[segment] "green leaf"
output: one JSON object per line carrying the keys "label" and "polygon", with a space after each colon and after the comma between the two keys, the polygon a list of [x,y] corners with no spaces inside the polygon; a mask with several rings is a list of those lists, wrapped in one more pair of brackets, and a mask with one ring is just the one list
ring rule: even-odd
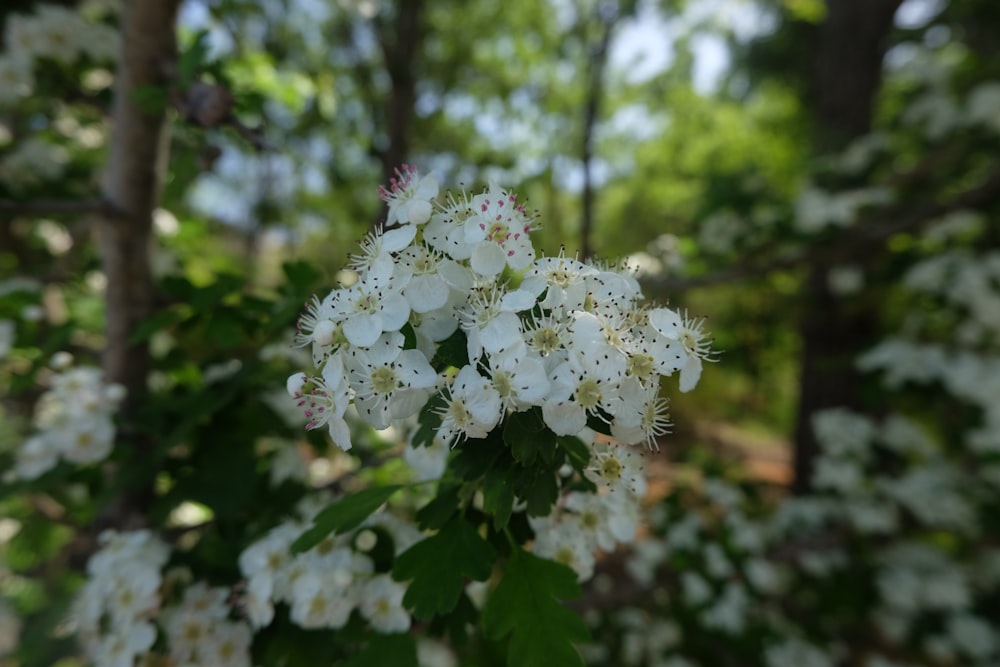
{"label": "green leaf", "polygon": [[555,435],[547,428],[536,410],[512,413],[508,416],[503,428],[503,440],[511,449],[512,454],[517,461],[525,465],[529,465],[533,463],[542,449],[555,443]]}
{"label": "green leaf", "polygon": [[556,471],[545,467],[534,466],[516,469],[513,476],[513,486],[516,496],[527,503],[527,513],[531,516],[544,516],[549,514],[559,495],[559,483]]}
{"label": "green leaf", "polygon": [[570,464],[578,471],[582,471],[589,465],[591,453],[590,448],[579,438],[575,436],[566,436],[557,438],[558,445],[566,454]]}
{"label": "green leaf", "polygon": [[514,491],[508,471],[495,468],[488,471],[484,479],[483,490],[483,509],[493,515],[493,527],[495,531],[499,531],[508,524],[512,511],[514,500]]}
{"label": "green leaf", "polygon": [[442,528],[457,512],[460,496],[461,485],[448,485],[439,488],[434,498],[416,512],[416,517],[419,527],[424,530],[433,530]]}
{"label": "green leaf", "polygon": [[437,371],[447,367],[452,367],[461,368],[469,363],[467,340],[465,334],[461,329],[457,329],[450,337],[439,343],[436,355],[434,361],[439,363],[432,364]]}
{"label": "green leaf", "polygon": [[484,629],[488,637],[499,639],[510,634],[507,664],[511,667],[565,667],[584,664],[573,644],[589,640],[589,632],[581,618],[562,604],[561,600],[576,598],[582,593],[575,574],[569,567],[536,556],[519,548],[514,550],[504,570],[503,578],[487,600],[482,617]]}
{"label": "green leaf", "polygon": [[404,337],[404,349],[409,350],[416,349],[417,343],[416,334],[411,324],[407,321],[400,330]]}
{"label": "green leaf", "polygon": [[463,517],[455,515],[438,533],[415,544],[397,558],[393,571],[393,578],[399,581],[411,580],[403,600],[405,606],[411,609],[415,618],[425,620],[437,614],[446,614],[454,609],[464,588],[466,578],[483,582],[490,576],[495,558],[494,550]]}
{"label": "green leaf", "polygon": [[179,55],[177,64],[178,78],[185,87],[195,82],[198,73],[205,63],[209,51],[208,38],[209,31],[205,28],[197,32],[191,45]]}
{"label": "green leaf", "polygon": [[161,312],[142,321],[132,334],[128,342],[131,344],[141,343],[151,338],[156,333],[171,328],[175,325],[190,315],[185,308],[171,308],[171,309]]}
{"label": "green leaf", "polygon": [[386,665],[392,665],[396,667],[417,667],[418,663],[415,640],[411,635],[407,634],[372,635],[368,643],[362,652],[342,663],[343,667],[382,667]]}
{"label": "green leaf", "polygon": [[322,542],[328,535],[345,532],[358,526],[403,486],[401,484],[368,488],[350,495],[326,507],[314,519],[313,526],[295,540],[291,546],[291,552],[296,553],[307,551]]}
{"label": "green leaf", "polygon": [[444,397],[440,394],[435,394],[428,401],[418,416],[418,428],[413,439],[413,447],[429,446],[432,445],[442,421],[442,417],[439,412],[446,404]]}
{"label": "green leaf", "polygon": [[[496,435],[498,431],[494,430],[484,439],[470,439],[463,442],[457,447],[458,452],[451,461],[451,466],[455,473],[464,479],[472,481],[480,478],[496,464],[508,451],[501,439]],[[509,463],[513,462],[508,454],[505,459]]]}
{"label": "green leaf", "polygon": [[282,269],[287,279],[294,287],[297,292],[310,292],[313,286],[320,281],[321,276],[320,272],[309,263],[305,261],[291,261],[283,264]]}
{"label": "green leaf", "polygon": [[219,308],[208,321],[204,330],[205,340],[222,350],[230,350],[240,345],[246,334],[245,325],[236,309],[226,308]]}

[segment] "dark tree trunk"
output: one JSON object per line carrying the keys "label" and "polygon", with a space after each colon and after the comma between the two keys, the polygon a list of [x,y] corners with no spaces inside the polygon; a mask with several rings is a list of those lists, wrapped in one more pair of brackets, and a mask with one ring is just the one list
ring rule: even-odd
{"label": "dark tree trunk", "polygon": [[600,27],[599,37],[596,43],[588,44],[587,87],[583,118],[583,132],[581,150],[581,158],[583,169],[582,213],[581,226],[581,258],[586,259],[592,255],[593,250],[592,245],[594,210],[593,164],[593,142],[605,85],[605,76],[609,45],[614,28],[620,16],[616,6],[599,4],[595,9],[595,18]]}
{"label": "dark tree trunk", "polygon": [[[166,157],[166,110],[145,108],[135,101],[135,92],[142,87],[168,87],[176,59],[175,24],[180,0],[135,0],[126,4],[122,26],[122,50],[118,68],[112,117],[113,129],[110,154],[103,184],[104,197],[119,214],[105,217],[99,225],[100,249],[103,269],[107,278],[106,306],[107,310],[106,343],[103,360],[105,377],[126,387],[127,396],[120,412],[121,439],[134,449],[137,456],[147,454],[152,445],[140,436],[136,425],[137,413],[145,398],[150,359],[147,343],[131,341],[138,325],[153,313],[154,283],[151,269],[152,215],[158,201]],[[105,513],[103,521],[121,527],[141,521],[142,505],[150,489],[137,489],[134,494],[126,494]]]}
{"label": "dark tree trunk", "polygon": [[[800,377],[800,395],[795,428],[794,485],[797,492],[805,492],[810,488],[813,464],[819,448],[810,422],[814,413],[823,409],[843,406],[857,408],[862,407],[860,378],[854,367],[854,360],[872,342],[877,330],[877,302],[871,298],[843,299],[833,293],[828,284],[828,265],[819,263],[810,267],[805,286],[800,331],[803,346]],[[827,18],[818,30],[810,94],[814,109],[816,151],[820,154],[841,150],[850,141],[870,131],[873,107],[881,81],[881,70],[894,15],[902,0],[829,0]]]}
{"label": "dark tree trunk", "polygon": [[[384,130],[387,136],[387,143],[378,153],[382,166],[384,184],[395,176],[395,170],[401,167],[409,158],[412,126],[416,102],[416,85],[417,75],[415,67],[422,46],[424,34],[423,18],[424,0],[403,0],[397,3],[397,13],[392,23],[384,27],[380,35],[380,44],[387,72],[391,83]],[[383,205],[375,224],[384,221],[387,209]]]}

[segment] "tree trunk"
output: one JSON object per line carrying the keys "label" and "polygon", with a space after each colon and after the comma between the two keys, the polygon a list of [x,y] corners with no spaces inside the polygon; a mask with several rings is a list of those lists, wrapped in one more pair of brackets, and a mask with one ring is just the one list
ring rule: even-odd
{"label": "tree trunk", "polygon": [[[877,330],[877,300],[868,298],[846,300],[834,294],[828,284],[828,265],[818,263],[810,267],[804,290],[803,311],[799,327],[803,346],[800,376],[800,395],[795,428],[794,485],[796,492],[806,492],[810,489],[813,464],[819,448],[810,422],[815,411],[836,407],[862,408],[859,376],[854,367],[854,360],[872,342]],[[816,151],[820,154],[841,150],[852,140],[870,132],[874,102],[880,87],[882,64],[894,15],[902,0],[829,0],[827,17],[820,27],[816,45],[810,95],[814,108]]]}
{"label": "tree trunk", "polygon": [[[107,379],[125,386],[127,395],[120,412],[120,439],[140,451],[152,446],[138,435],[135,428],[137,413],[145,398],[150,359],[147,343],[131,341],[139,324],[151,315],[154,301],[154,285],[151,267],[152,215],[158,201],[167,152],[166,109],[145,107],[136,100],[136,93],[143,89],[168,86],[177,55],[175,24],[180,0],[134,0],[125,6],[122,27],[122,49],[118,68],[113,106],[111,148],[103,184],[104,197],[119,214],[104,217],[99,224],[101,261],[107,280],[106,307],[106,342],[103,365]],[[143,508],[134,506],[137,498],[122,498],[106,520],[119,526],[130,521],[123,515],[140,516]]]}
{"label": "tree trunk", "polygon": [[[422,46],[424,34],[423,18],[424,0],[401,0],[396,7],[397,13],[392,23],[384,28],[380,36],[380,45],[391,86],[387,107],[386,127],[387,145],[377,152],[382,165],[383,183],[388,183],[395,175],[395,170],[407,162],[410,151],[410,141],[416,102],[416,79],[415,64]],[[384,204],[379,212],[376,224],[384,222],[388,209]]]}

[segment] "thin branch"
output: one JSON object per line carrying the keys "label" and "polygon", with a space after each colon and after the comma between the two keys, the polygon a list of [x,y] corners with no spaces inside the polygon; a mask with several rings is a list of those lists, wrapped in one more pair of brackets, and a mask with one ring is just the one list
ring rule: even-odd
{"label": "thin branch", "polygon": [[[887,239],[897,234],[917,231],[927,223],[954,211],[986,205],[1000,199],[1000,169],[994,171],[979,186],[969,189],[945,202],[932,202],[906,215],[900,213],[894,222],[878,224],[860,220],[827,246],[809,248],[790,255],[763,262],[748,262],[735,264],[725,270],[691,278],[665,277],[642,280],[644,287],[656,290],[682,291],[688,289],[728,283],[743,279],[760,277],[775,271],[794,268],[808,264],[832,265],[839,262],[856,260],[872,253]],[[871,218],[883,219],[894,216],[891,210],[881,209],[872,214]]]}
{"label": "thin branch", "polygon": [[117,208],[109,201],[99,198],[94,199],[72,200],[51,200],[43,199],[27,201],[0,200],[0,214],[7,215],[42,216],[81,215],[95,214],[107,218],[117,219],[124,217],[125,213]]}

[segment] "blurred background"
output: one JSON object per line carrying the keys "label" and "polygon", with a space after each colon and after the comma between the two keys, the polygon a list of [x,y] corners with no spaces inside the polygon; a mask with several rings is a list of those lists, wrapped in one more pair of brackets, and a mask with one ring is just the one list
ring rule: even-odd
{"label": "blurred background", "polygon": [[[103,366],[109,378],[129,388],[124,421],[149,420],[149,403],[163,426],[207,396],[227,363],[268,365],[256,353],[289,332],[304,298],[333,288],[358,240],[386,215],[377,191],[404,163],[435,174],[445,190],[476,189],[490,182],[515,190],[539,218],[536,248],[634,266],[646,296],[704,319],[717,353],[695,393],[671,396],[673,430],[645,460],[650,487],[644,537],[635,548],[605,555],[579,606],[595,633],[587,661],[611,665],[994,665],[1000,662],[1000,400],[1000,225],[1000,5],[992,0],[486,0],[190,0],[162,3],[177,13],[176,59],[129,62],[128,13],[114,0],[48,3],[8,0],[0,13],[0,350],[4,455],[11,468],[31,423],[51,355],[62,349]],[[93,541],[55,557],[94,518],[122,525],[101,509],[112,495],[165,517],[189,498],[180,492],[158,507],[148,484],[115,488],[99,499],[97,477],[65,472],[4,485],[0,511],[0,665],[45,664],[58,615],[44,619],[52,601],[80,584],[64,573],[79,568]],[[127,235],[112,231],[118,182],[129,189],[130,160],[144,161],[147,237],[133,243],[133,260],[150,247],[148,269],[109,268]],[[217,436],[252,403],[230,404],[282,375],[280,363],[254,375],[169,445]],[[132,142],[114,99],[123,77],[131,77],[128,100],[155,121],[142,147]],[[337,457],[317,438],[302,444],[306,459],[337,469]],[[493,664],[467,655],[456,664]]]}

